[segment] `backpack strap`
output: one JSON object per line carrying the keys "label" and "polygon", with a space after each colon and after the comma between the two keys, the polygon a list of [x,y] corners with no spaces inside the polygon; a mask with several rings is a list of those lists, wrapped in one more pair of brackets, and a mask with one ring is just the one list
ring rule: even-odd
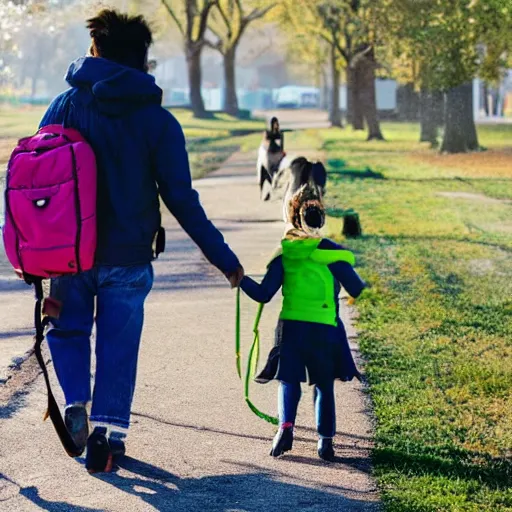
{"label": "backpack strap", "polygon": [[34,314],[34,320],[36,333],[35,337],[34,352],[43,374],[47,390],[48,398],[48,407],[44,417],[45,421],[49,416],[65,450],[70,457],[77,457],[84,451],[77,447],[74,441],[66,427],[58,405],[52,392],[48,373],[42,353],[41,347],[45,337],[44,330],[49,322],[49,317],[43,314],[43,290],[41,278],[31,278],[24,276],[28,283],[30,280],[35,289],[35,296],[36,300]]}
{"label": "backpack strap", "polygon": [[317,263],[328,265],[339,262],[344,262],[350,264],[351,266],[355,266],[355,258],[354,254],[350,251],[345,249],[316,249],[311,255],[311,259]]}

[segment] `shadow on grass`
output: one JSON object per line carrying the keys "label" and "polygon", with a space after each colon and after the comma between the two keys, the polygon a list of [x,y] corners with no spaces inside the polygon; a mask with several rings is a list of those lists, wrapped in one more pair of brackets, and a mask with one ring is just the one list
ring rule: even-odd
{"label": "shadow on grass", "polygon": [[[361,149],[372,153],[379,153],[383,151],[387,151],[391,148],[385,144],[377,146],[379,147],[367,143],[374,141],[369,141],[365,138],[360,137],[356,136],[350,136],[341,140],[339,139],[329,139],[324,142],[322,146],[322,150],[327,152],[332,151],[351,150],[350,144],[359,144],[363,145],[368,144],[368,146]],[[378,142],[386,143],[386,140],[382,140]]]}
{"label": "shadow on grass", "polygon": [[353,180],[359,179],[364,180],[368,179],[401,182],[419,183],[426,182],[460,182],[471,186],[473,183],[484,182],[512,182],[512,178],[500,178],[486,177],[476,178],[458,176],[422,178],[390,178],[381,172],[375,171],[368,167],[357,169],[349,168],[346,161],[342,159],[337,158],[327,160],[326,165],[329,178],[334,184],[338,183],[345,178]]}
{"label": "shadow on grass", "polygon": [[332,179],[333,176],[342,178],[345,177],[353,179],[371,179],[382,180],[387,179],[382,173],[373,171],[373,170],[367,167],[363,169],[352,169],[348,168],[346,162],[341,159],[331,159],[327,161],[328,176]]}
{"label": "shadow on grass", "polygon": [[[385,234],[373,235],[364,234],[357,239],[363,243],[375,243],[379,244],[384,241],[391,245],[400,242],[448,242],[465,243],[473,245],[488,247],[506,252],[512,253],[512,247],[502,244],[476,239],[471,239],[463,236],[437,235],[389,235]],[[331,209],[334,211],[337,209]]]}
{"label": "shadow on grass", "polygon": [[[479,484],[484,483],[489,489],[502,490],[509,489],[512,478],[512,461],[502,458],[494,458],[487,454],[473,452],[460,448],[445,446],[439,447],[426,445],[420,442],[414,443],[408,438],[403,440],[403,448],[397,447],[375,448],[373,454],[373,461],[380,471],[393,472],[398,472],[418,477],[427,476],[438,476],[465,481],[473,481]],[[396,444],[396,439],[384,441],[389,445]]]}

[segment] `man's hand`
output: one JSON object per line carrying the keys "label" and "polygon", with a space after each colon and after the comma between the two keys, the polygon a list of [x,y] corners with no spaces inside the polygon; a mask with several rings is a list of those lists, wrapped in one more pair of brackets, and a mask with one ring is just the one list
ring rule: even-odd
{"label": "man's hand", "polygon": [[226,273],[225,274],[226,277],[230,283],[232,289],[234,288],[238,288],[244,276],[244,270],[242,266],[239,266],[234,272]]}

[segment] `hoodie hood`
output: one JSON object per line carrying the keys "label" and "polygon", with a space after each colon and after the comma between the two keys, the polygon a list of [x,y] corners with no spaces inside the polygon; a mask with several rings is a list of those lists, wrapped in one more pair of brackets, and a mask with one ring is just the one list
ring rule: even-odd
{"label": "hoodie hood", "polygon": [[309,259],[316,250],[321,240],[320,238],[303,238],[301,239],[292,239],[294,240],[286,239],[282,240],[281,244],[283,257],[296,260],[304,260]]}
{"label": "hoodie hood", "polygon": [[122,116],[144,106],[151,104],[161,105],[162,99],[162,90],[156,85],[154,77],[136,69],[127,67],[106,59],[89,57],[84,57],[77,60],[70,65],[65,79],[71,87],[90,91],[94,101],[102,113],[114,117]]}
{"label": "hoodie hood", "polygon": [[295,239],[283,239],[281,245],[283,258],[297,261],[308,259],[320,264],[327,265],[342,261],[348,263],[353,267],[355,264],[355,258],[352,252],[342,248],[331,250],[319,248],[321,242],[321,238],[297,238]]}

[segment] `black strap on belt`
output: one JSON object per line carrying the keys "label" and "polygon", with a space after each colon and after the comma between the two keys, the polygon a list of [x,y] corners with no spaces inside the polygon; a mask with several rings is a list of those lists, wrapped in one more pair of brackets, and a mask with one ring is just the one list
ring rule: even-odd
{"label": "black strap on belt", "polygon": [[43,319],[43,287],[41,278],[31,278],[26,280],[28,284],[33,284],[35,288],[35,301],[34,322],[36,331],[34,349],[35,355],[43,374],[47,389],[48,401],[48,407],[44,417],[45,421],[49,416],[59,437],[59,438],[67,454],[71,457],[77,457],[81,455],[83,449],[78,448],[66,427],[58,405],[52,392],[48,373],[41,349],[42,343],[45,337],[44,330],[49,322],[49,317],[45,315]]}

